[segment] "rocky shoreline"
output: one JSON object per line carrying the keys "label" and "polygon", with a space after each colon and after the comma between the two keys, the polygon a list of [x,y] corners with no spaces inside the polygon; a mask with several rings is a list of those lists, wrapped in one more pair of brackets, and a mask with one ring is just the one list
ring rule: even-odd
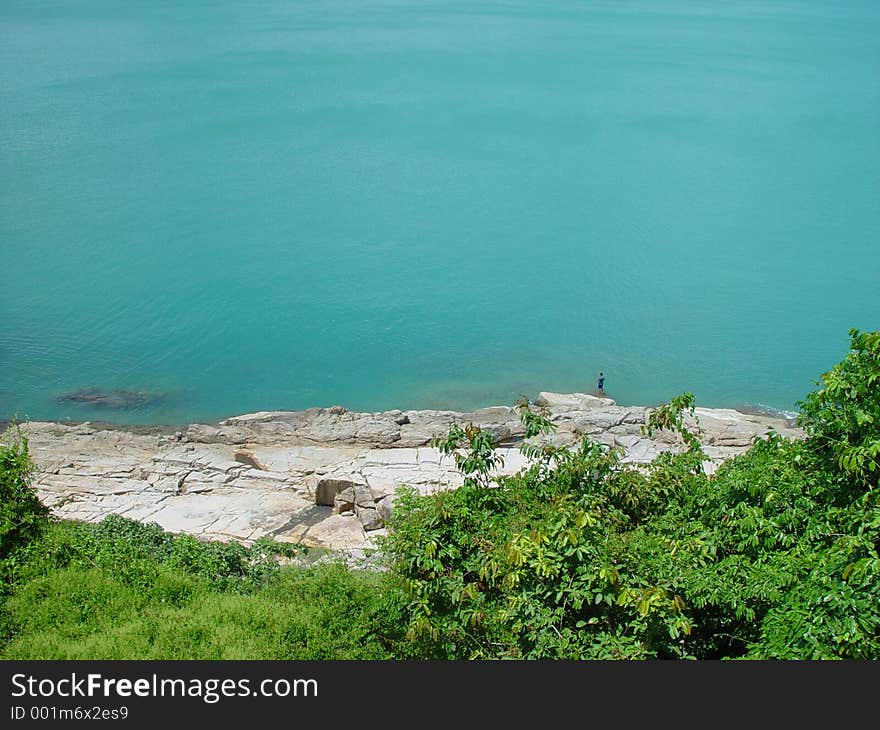
{"label": "rocky shoreline", "polygon": [[[192,424],[182,429],[113,426],[88,422],[77,424],[32,421],[22,424],[37,470],[33,483],[41,500],[59,517],[94,522],[112,514],[158,524],[166,530],[207,539],[251,542],[261,537],[335,550],[355,559],[368,553],[383,530],[399,486],[408,485],[425,494],[460,486],[462,479],[453,462],[429,445],[433,437],[445,434],[452,423],[474,423],[491,432],[505,461],[498,474],[513,474],[529,463],[518,450],[524,435],[515,407],[495,406],[466,413],[434,410],[395,410],[378,413],[351,412],[340,406],[294,411],[259,412],[232,417],[213,424]],[[681,448],[676,434],[662,432],[649,439],[641,432],[651,408],[619,406],[611,398],[542,392],[533,403],[545,409],[558,429],[547,439],[560,446],[575,446],[585,435],[602,444],[622,448],[625,462],[647,463],[661,452]],[[771,428],[785,437],[799,437],[803,434],[787,420],[726,409],[698,408],[690,424],[705,445],[707,472],[745,449]]]}

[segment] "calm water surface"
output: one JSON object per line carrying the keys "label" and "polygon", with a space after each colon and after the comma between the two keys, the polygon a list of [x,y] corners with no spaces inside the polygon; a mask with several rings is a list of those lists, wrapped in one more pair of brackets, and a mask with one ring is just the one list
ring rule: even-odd
{"label": "calm water surface", "polygon": [[[502,403],[542,390],[591,390],[601,369],[608,393],[623,403],[655,403],[690,389],[701,405],[791,408],[847,349],[849,327],[880,328],[880,4],[874,0],[519,2],[210,0],[2,0],[0,21],[0,416],[176,423],[260,410],[342,404],[350,408],[465,407]],[[80,387],[161,394],[161,399],[114,411],[58,399]]]}

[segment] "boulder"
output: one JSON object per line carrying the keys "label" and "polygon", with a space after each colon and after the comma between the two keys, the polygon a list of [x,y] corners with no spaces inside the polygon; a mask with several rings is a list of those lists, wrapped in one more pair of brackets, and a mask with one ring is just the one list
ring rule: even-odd
{"label": "boulder", "polygon": [[384,522],[377,509],[357,506],[356,509],[356,514],[363,527],[364,531],[370,531],[382,528],[384,526]]}
{"label": "boulder", "polygon": [[355,487],[348,487],[337,493],[334,502],[334,510],[340,514],[353,511],[355,507]]}
{"label": "boulder", "polygon": [[324,475],[317,478],[314,485],[314,500],[316,505],[334,506],[337,494],[349,488],[353,489],[357,487],[362,488],[366,488],[366,484],[361,480],[353,477],[345,477],[333,475]]}
{"label": "boulder", "polygon": [[353,488],[355,505],[359,507],[374,508],[375,504],[375,499],[369,487],[365,484],[361,485],[357,485]]}
{"label": "boulder", "polygon": [[392,513],[394,503],[397,499],[396,495],[392,494],[387,496],[376,502],[376,509],[383,522],[387,522],[390,518]]}

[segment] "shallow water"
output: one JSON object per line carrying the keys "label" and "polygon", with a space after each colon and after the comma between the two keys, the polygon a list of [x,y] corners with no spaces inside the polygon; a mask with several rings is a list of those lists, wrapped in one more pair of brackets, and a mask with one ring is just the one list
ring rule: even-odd
{"label": "shallow water", "polygon": [[[791,408],[847,350],[849,327],[880,327],[880,5],[874,1],[708,2],[669,1],[547,2],[201,1],[3,0],[0,20],[0,416],[174,424],[252,411],[338,404],[361,410],[412,407],[466,408],[516,400],[539,390],[590,391],[602,369],[608,394],[624,403],[655,403],[690,389],[700,405]],[[136,394],[118,408],[63,397],[83,389]]]}

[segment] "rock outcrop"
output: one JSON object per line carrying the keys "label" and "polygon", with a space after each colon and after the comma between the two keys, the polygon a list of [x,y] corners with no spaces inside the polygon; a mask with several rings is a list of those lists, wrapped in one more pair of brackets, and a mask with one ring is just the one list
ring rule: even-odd
{"label": "rock outcrop", "polygon": [[[39,497],[61,517],[95,522],[113,513],[205,539],[252,541],[261,537],[340,550],[354,557],[370,549],[390,515],[398,486],[407,485],[424,494],[460,486],[462,479],[451,459],[429,445],[433,437],[445,434],[452,423],[476,423],[493,434],[504,462],[497,474],[514,474],[529,463],[518,450],[524,434],[515,408],[500,406],[463,413],[433,410],[360,413],[338,406],[297,411],[263,412],[232,417],[215,424],[192,424],[184,430],[139,429],[87,423],[74,425],[32,421],[23,425],[38,472],[34,482]],[[660,453],[681,447],[676,434],[660,433],[649,439],[642,434],[649,408],[619,406],[611,399],[582,394],[543,393],[536,400],[558,428],[547,439],[560,446],[575,446],[585,435],[600,443],[623,450],[625,463],[647,463]],[[749,448],[755,436],[764,436],[770,428],[787,437],[802,435],[784,420],[745,414],[734,410],[698,408],[688,424],[699,434],[709,459],[704,467],[710,472],[726,459]]]}

